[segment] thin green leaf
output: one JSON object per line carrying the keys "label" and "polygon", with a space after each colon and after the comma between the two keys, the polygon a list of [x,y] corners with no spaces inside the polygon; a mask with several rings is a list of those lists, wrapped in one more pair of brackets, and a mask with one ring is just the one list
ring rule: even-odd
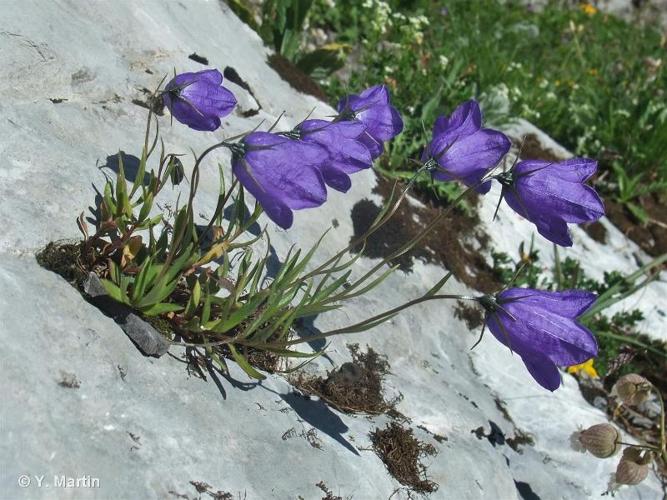
{"label": "thin green leaf", "polygon": [[246,358],[237,351],[233,344],[228,344],[228,347],[231,353],[233,358],[240,367],[251,377],[260,380],[264,380],[266,377],[249,364]]}

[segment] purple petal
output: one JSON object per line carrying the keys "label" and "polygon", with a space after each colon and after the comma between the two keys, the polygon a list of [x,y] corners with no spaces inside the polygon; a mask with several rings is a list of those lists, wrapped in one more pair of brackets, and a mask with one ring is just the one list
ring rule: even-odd
{"label": "purple petal", "polygon": [[365,132],[365,127],[361,122],[355,121],[328,122],[321,120],[310,120],[301,124],[298,128],[304,141],[316,143],[328,151],[332,165],[346,173],[353,173],[370,167],[372,163],[372,157],[367,147],[357,139]]}
{"label": "purple petal", "polygon": [[400,133],[403,128],[403,123],[401,118],[396,109],[389,105],[377,106],[369,108],[357,113],[356,118],[366,126],[366,132],[379,141],[388,141]]}
{"label": "purple petal", "polygon": [[469,100],[459,105],[449,117],[441,116],[436,119],[433,130],[433,137],[446,136],[446,142],[453,142],[460,137],[472,134],[480,129],[482,120],[481,111],[477,102],[473,100]]}
{"label": "purple petal", "polygon": [[239,181],[256,199],[270,219],[284,229],[291,227],[293,223],[293,217],[292,210],[277,197],[268,192],[257,181],[250,166],[243,157],[232,161],[232,171]]}
{"label": "purple petal", "polygon": [[221,121],[219,117],[215,115],[204,115],[198,110],[194,104],[181,98],[177,97],[172,100],[168,101],[165,94],[165,103],[170,110],[170,112],[175,119],[195,130],[202,131],[213,131],[220,127]]}
{"label": "purple petal", "polygon": [[347,192],[351,186],[351,178],[343,171],[330,164],[324,164],[321,168],[321,170],[325,183],[329,186],[341,192]]}
{"label": "purple petal", "polygon": [[298,209],[319,206],[326,200],[326,189],[320,168],[322,162],[328,159],[328,153],[318,145],[290,139],[284,136],[263,132],[254,132],[242,139],[246,151],[242,154],[234,154],[232,162],[233,172],[242,184],[260,203],[269,217],[284,229],[292,225],[292,209]]}
{"label": "purple petal", "polygon": [[583,159],[575,159],[564,162],[552,163],[544,161],[525,161],[518,164],[514,170],[515,180],[512,186],[503,186],[503,195],[510,207],[535,224],[540,234],[554,243],[564,246],[572,246],[572,241],[567,228],[567,223],[579,223],[597,220],[604,215],[604,204],[595,191],[577,179],[584,179],[595,171],[595,162]]}
{"label": "purple petal", "polygon": [[546,357],[538,354],[533,354],[535,355],[522,357],[525,365],[532,377],[543,387],[553,392],[561,386],[561,377],[557,366]]}
{"label": "purple petal", "polygon": [[176,75],[166,86],[167,90],[178,87],[184,87],[194,82],[202,80],[216,86],[222,85],[223,75],[216,69],[209,69],[198,72],[189,72]]}
{"label": "purple petal", "polygon": [[548,240],[558,245],[565,247],[570,247],[574,245],[566,222],[560,219],[554,218],[538,218],[533,221],[538,231],[538,233]]}
{"label": "purple petal", "polygon": [[[591,332],[571,319],[555,314],[551,311],[526,304],[521,301],[516,301],[501,305],[504,310],[496,313],[498,320],[508,333],[512,349],[521,354],[527,351],[536,351],[542,353],[558,365],[567,366],[581,363],[597,355],[597,342]],[[502,328],[493,334],[502,342],[497,333],[504,335]],[[492,332],[495,325],[489,323],[489,327]]]}
{"label": "purple petal", "polygon": [[[389,92],[385,85],[377,85],[365,90],[359,95],[351,95],[339,100],[338,109],[342,114],[352,112],[355,118],[365,125],[367,134],[378,142],[387,141],[400,133],[403,128],[403,122],[397,110],[390,103]],[[369,148],[374,155],[378,148]]]}
{"label": "purple petal", "polygon": [[561,179],[569,181],[582,183],[592,176],[597,171],[597,161],[586,158],[572,158],[558,162],[552,162],[541,160],[526,160],[518,163],[515,169],[516,173],[520,175],[525,175],[531,172],[538,172],[544,169]]}
{"label": "purple petal", "polygon": [[318,145],[289,139],[264,132],[255,132],[243,138],[248,147],[245,157],[247,163],[250,167],[256,182],[270,194],[279,199],[286,205],[293,209],[298,209],[318,206],[326,202],[326,189],[322,175],[319,170],[321,163],[328,158],[326,151]]}
{"label": "purple petal", "polygon": [[226,88],[209,84],[198,83],[185,88],[181,93],[182,98],[194,104],[197,109],[204,115],[214,115],[220,117],[228,115],[233,109],[237,102],[233,94]]}
{"label": "purple petal", "polygon": [[361,142],[357,140],[350,140],[345,142],[345,147],[343,150],[331,151],[333,165],[344,172],[349,173],[353,173],[365,169],[370,168],[373,160],[370,152],[366,146]]}
{"label": "purple petal", "polygon": [[431,144],[431,151],[435,152],[434,156],[443,171],[437,170],[433,177],[439,180],[459,180],[469,185],[474,185],[490,171],[502,158],[506,154],[510,147],[509,139],[500,132],[489,129],[482,129],[470,135],[460,138],[452,144],[445,144],[436,140]]}
{"label": "purple petal", "polygon": [[536,211],[533,205],[525,203],[522,198],[518,196],[515,188],[511,186],[503,186],[502,196],[509,206],[516,212],[534,224],[540,234],[548,240],[561,246],[568,247],[572,246],[573,244],[566,222],[556,216],[548,216],[546,212]]}
{"label": "purple petal", "polygon": [[288,143],[291,139],[282,135],[275,134],[267,132],[257,131],[259,132],[252,132],[243,138],[243,143],[249,146],[248,150],[260,149],[259,146],[270,147]]}
{"label": "purple petal", "polygon": [[389,102],[389,94],[385,85],[375,85],[365,90],[359,95],[350,95],[345,97],[339,101],[337,109],[340,113],[348,109],[357,112],[375,106],[387,105]]}
{"label": "purple petal", "polygon": [[182,73],[173,78],[166,86],[166,91],[163,95],[163,101],[175,119],[196,130],[213,131],[221,125],[220,118],[230,113],[236,104],[236,99],[230,91],[221,86],[223,78],[221,73],[216,68],[195,73]]}
{"label": "purple petal", "polygon": [[528,214],[543,215],[550,218],[555,217],[571,223],[581,223],[597,220],[605,214],[603,203],[595,191],[587,185],[577,182],[571,182],[561,178],[548,167],[538,173],[519,177],[515,183],[515,192],[524,204]]}
{"label": "purple petal", "polygon": [[319,132],[329,133],[333,133],[348,139],[357,139],[366,129],[365,125],[361,122],[354,120],[333,122],[317,119],[313,119],[302,122],[297,128],[306,136],[316,134]]}
{"label": "purple petal", "polygon": [[374,159],[378,157],[383,153],[384,149],[383,143],[372,137],[369,133],[365,131],[357,140],[364,145],[368,150],[371,156],[371,159]]}
{"label": "purple petal", "polygon": [[505,301],[520,300],[525,304],[529,304],[533,306],[553,311],[556,314],[569,318],[574,319],[580,316],[590,308],[597,299],[597,295],[589,291],[575,289],[559,291],[550,291],[521,288],[511,288],[501,292],[498,296],[498,301],[503,304]]}
{"label": "purple petal", "polygon": [[[491,188],[492,184],[491,180],[484,182],[476,187],[475,186],[475,191],[480,194],[485,194],[489,192]],[[470,178],[465,181],[465,184],[471,186],[475,185],[480,180]]]}

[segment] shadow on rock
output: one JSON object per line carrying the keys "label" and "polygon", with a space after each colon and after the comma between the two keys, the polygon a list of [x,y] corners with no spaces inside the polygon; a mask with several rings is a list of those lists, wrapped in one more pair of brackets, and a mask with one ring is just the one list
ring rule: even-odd
{"label": "shadow on rock", "polygon": [[314,400],[293,392],[286,394],[280,394],[280,396],[296,413],[303,420],[320,431],[328,435],[338,442],[354,454],[359,455],[357,449],[348,441],[343,436],[349,429],[344,423],[341,418],[334,413],[322,400]]}
{"label": "shadow on rock", "polygon": [[[128,154],[121,150],[119,153],[112,155],[106,157],[106,164],[99,168],[103,169],[107,168],[118,174],[120,169],[120,158],[122,155],[123,168],[126,179],[130,182],[134,182],[138,173],[140,163],[140,159],[134,155]],[[148,186],[150,181],[150,176],[145,172],[143,181],[143,185]]]}

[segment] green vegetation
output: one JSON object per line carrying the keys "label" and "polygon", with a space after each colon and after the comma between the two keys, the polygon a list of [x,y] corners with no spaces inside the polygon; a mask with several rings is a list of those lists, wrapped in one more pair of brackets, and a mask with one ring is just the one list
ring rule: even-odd
{"label": "green vegetation", "polygon": [[[537,11],[518,1],[452,0],[445,3],[426,0],[335,0],[314,0],[306,22],[311,30],[322,29],[339,44],[356,47],[346,67],[349,78],[327,77],[319,80],[333,100],[348,90],[360,90],[375,82],[385,82],[392,89],[394,102],[402,112],[406,123],[405,132],[392,142],[380,166],[387,174],[401,175],[416,168],[404,159],[418,157],[419,150],[430,137],[430,130],[424,130],[439,114],[451,112],[459,102],[474,97],[481,101],[488,121],[497,125],[517,116],[530,120],[575,153],[599,159],[602,173],[597,180],[598,188],[627,206],[641,220],[646,219],[637,197],[653,192],[667,194],[667,73],[663,60],[667,41],[651,26],[636,26],[600,12],[588,4],[553,0],[543,11]],[[437,194],[450,198],[458,193],[451,190]]]}

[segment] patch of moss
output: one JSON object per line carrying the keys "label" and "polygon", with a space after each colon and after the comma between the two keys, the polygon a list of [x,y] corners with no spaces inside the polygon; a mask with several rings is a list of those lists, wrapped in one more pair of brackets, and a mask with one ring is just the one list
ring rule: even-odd
{"label": "patch of moss", "polygon": [[394,403],[385,401],[382,391],[382,382],[389,369],[386,359],[370,348],[366,353],[360,353],[358,344],[348,345],[353,361],[342,364],[338,369],[328,373],[328,377],[308,377],[300,374],[293,382],[297,387],[305,392],[319,397],[338,410],[348,413],[382,414],[391,409]]}
{"label": "patch of moss", "polygon": [[370,436],[374,450],[387,468],[390,474],[402,484],[407,486],[416,492],[423,493],[432,493],[438,489],[438,485],[426,478],[426,467],[421,461],[422,457],[435,455],[437,451],[433,445],[424,443],[414,437],[412,429],[406,428],[393,421],[384,429],[377,428]]}

